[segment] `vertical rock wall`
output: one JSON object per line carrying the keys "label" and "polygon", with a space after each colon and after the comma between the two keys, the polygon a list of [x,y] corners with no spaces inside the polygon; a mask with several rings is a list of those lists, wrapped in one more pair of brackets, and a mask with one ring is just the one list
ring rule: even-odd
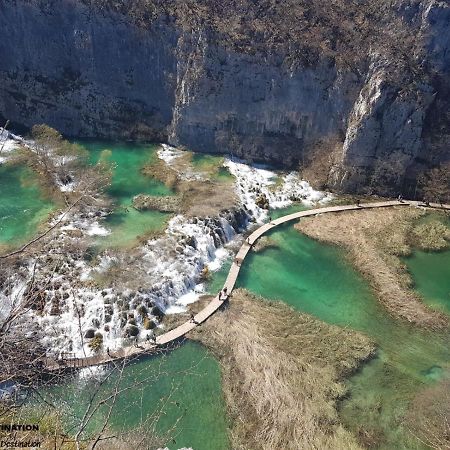
{"label": "vertical rock wall", "polygon": [[267,162],[286,167],[296,167],[318,142],[331,138],[338,151],[330,179],[332,188],[348,190],[366,189],[377,175],[377,164],[393,157],[397,162],[398,179],[389,181],[401,188],[408,177],[414,179],[420,170],[449,157],[450,116],[450,9],[448,2],[436,0],[399,0],[398,12],[417,34],[419,46],[414,56],[418,70],[406,67],[399,70],[394,59],[373,52],[359,55],[359,63],[354,66],[339,65],[330,56],[318,55],[313,63],[288,66],[284,53],[269,51],[265,54],[240,51],[224,44],[212,28],[202,23],[189,29],[169,14],[161,14],[144,26],[139,26],[125,13],[89,6],[85,2],[73,0],[4,0],[0,9],[0,115],[27,126],[44,122],[71,136],[157,140],[203,152],[232,153],[248,160]]}

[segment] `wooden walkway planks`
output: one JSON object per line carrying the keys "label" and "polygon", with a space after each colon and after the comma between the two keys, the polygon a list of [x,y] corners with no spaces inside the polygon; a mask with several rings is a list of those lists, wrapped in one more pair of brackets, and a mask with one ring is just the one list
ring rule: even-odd
{"label": "wooden walkway planks", "polygon": [[[218,294],[209,304],[194,317],[195,322],[189,321],[157,337],[156,343],[143,343],[133,347],[126,347],[113,351],[83,358],[74,358],[58,361],[48,358],[44,362],[44,366],[47,371],[55,371],[70,368],[82,368],[104,364],[144,354],[154,353],[159,347],[167,345],[181,338],[191,331],[198,325],[204,322],[223,306]],[[239,250],[232,264],[224,285],[230,295],[232,293],[239,275],[241,265],[245,259],[253,244],[263,235],[276,226],[305,217],[321,214],[331,213],[398,206],[408,206],[432,208],[450,210],[450,205],[444,205],[433,203],[426,205],[422,202],[403,200],[405,201],[388,201],[368,203],[357,205],[341,205],[302,211],[281,217],[261,226],[250,234]]]}

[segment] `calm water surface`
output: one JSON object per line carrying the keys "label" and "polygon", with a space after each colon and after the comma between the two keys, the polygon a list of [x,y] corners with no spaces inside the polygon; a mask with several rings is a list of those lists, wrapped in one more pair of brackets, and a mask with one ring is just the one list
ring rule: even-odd
{"label": "calm water surface", "polygon": [[[364,280],[345,260],[340,249],[314,241],[299,233],[289,224],[268,234],[278,244],[278,248],[269,248],[261,253],[252,253],[243,265],[238,285],[270,299],[279,299],[306,313],[313,315],[326,322],[364,332],[374,340],[379,347],[378,357],[367,364],[348,383],[350,397],[341,403],[341,419],[352,431],[357,432],[363,427],[377,437],[381,449],[408,449],[423,448],[403,428],[400,420],[409,400],[427,385],[440,378],[449,367],[450,355],[450,339],[448,334],[431,333],[419,330],[390,317],[379,304]],[[450,277],[450,268],[447,264],[442,270],[442,277]],[[429,258],[441,258],[443,254],[434,254]],[[436,277],[435,283],[440,284],[440,277]],[[429,276],[437,276],[434,272]]]}
{"label": "calm water surface", "polygon": [[44,223],[54,208],[54,205],[49,198],[45,196],[40,187],[37,178],[31,170],[22,166],[13,166],[8,164],[4,164],[0,166],[0,247],[17,246],[24,242],[35,234],[42,223]]}

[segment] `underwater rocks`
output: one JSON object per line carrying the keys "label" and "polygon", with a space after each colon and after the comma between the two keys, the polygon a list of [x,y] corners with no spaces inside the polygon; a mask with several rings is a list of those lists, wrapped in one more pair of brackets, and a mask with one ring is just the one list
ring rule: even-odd
{"label": "underwater rocks", "polygon": [[253,245],[252,250],[256,252],[261,252],[267,249],[272,248],[277,248],[278,246],[277,242],[275,240],[268,236],[263,236],[259,238],[257,242]]}

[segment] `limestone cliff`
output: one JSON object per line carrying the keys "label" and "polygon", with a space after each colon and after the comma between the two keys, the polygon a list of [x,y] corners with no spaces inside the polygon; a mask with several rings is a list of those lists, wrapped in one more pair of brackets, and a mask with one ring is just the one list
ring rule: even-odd
{"label": "limestone cliff", "polygon": [[368,5],[353,1],[295,0],[254,2],[249,0],[195,0],[188,2],[177,0],[3,0],[0,10],[0,115],[27,126],[44,122],[71,136],[161,140],[202,152],[229,152],[249,160],[269,162],[287,167],[295,167],[306,159],[314,159],[318,146],[331,153],[328,183],[331,187],[349,190],[380,189],[379,174],[387,163],[396,176],[381,178],[393,189],[408,189],[422,169],[449,157],[450,115],[450,5],[444,0],[375,0]]}

